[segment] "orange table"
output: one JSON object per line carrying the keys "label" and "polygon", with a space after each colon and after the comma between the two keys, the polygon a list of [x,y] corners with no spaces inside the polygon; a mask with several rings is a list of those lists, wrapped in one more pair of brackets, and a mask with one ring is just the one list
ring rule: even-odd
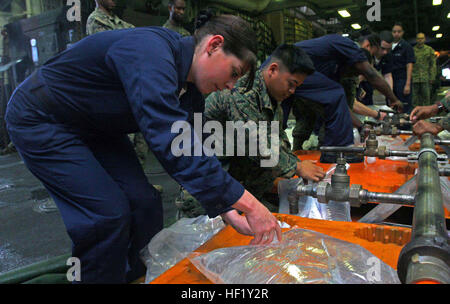
{"label": "orange table", "polygon": [[[380,192],[393,193],[402,185],[414,176],[415,169],[418,167],[417,163],[409,163],[406,161],[399,161],[376,159],[375,163],[369,164],[367,162],[357,163],[351,163],[347,172],[350,177],[350,184],[360,184],[365,189],[369,191]],[[300,160],[309,160],[316,161],[317,165],[322,167],[326,172],[333,164],[324,164],[319,162],[320,156],[320,151],[296,151],[295,153]]]}
{"label": "orange table", "polygon": [[[376,159],[375,163],[369,164],[367,162],[359,163],[351,163],[347,172],[350,177],[350,184],[360,184],[365,189],[369,191],[376,192],[392,193],[399,189],[401,186],[414,176],[414,173],[418,166],[418,163],[410,163],[406,161]],[[317,165],[323,168],[326,173],[334,164],[324,164],[319,162],[320,156],[320,151],[296,151],[295,153],[300,160],[310,160],[316,162]],[[276,179],[272,192],[276,193],[279,179]],[[450,219],[450,211],[444,208],[446,218]]]}
{"label": "orange table", "polygon": [[[399,255],[402,248],[411,239],[411,230],[408,228],[376,225],[352,222],[338,222],[304,218],[292,215],[273,214],[280,220],[294,227],[311,230],[326,234],[332,237],[360,245],[382,260],[388,265],[396,269]],[[185,258],[151,282],[151,284],[211,284],[212,282],[208,279],[191,263],[189,259]],[[235,246],[248,245],[252,238],[238,233],[231,227],[227,226],[207,242],[193,252],[204,253],[220,248]],[[283,229],[284,232],[289,229]]]}

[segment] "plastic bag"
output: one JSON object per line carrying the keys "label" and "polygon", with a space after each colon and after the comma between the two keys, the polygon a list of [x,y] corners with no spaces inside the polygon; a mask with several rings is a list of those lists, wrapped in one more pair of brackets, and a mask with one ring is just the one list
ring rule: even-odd
{"label": "plastic bag", "polygon": [[343,241],[318,232],[301,229],[293,229],[284,233],[282,242],[268,245],[254,245],[220,248],[205,254],[193,253],[188,256],[191,261],[211,282],[221,284],[343,284],[400,283],[395,270],[376,257],[366,249],[358,245]]}
{"label": "plastic bag", "polygon": [[[302,217],[308,218],[338,221],[351,221],[350,206],[349,202],[342,202],[330,201],[327,203],[320,203],[317,199],[310,196],[300,196],[298,200],[298,208],[299,212],[295,215]],[[284,214],[289,214],[289,202],[288,197],[293,194],[301,180],[299,179],[291,179],[287,180],[282,180],[278,182],[279,205],[279,213]],[[331,175],[335,172],[336,164],[327,171],[323,182],[331,183]],[[350,165],[346,164],[347,171]]]}
{"label": "plastic bag", "polygon": [[191,252],[196,249],[225,227],[225,225],[219,216],[215,218],[211,219],[207,216],[203,215],[195,218],[182,218],[171,226],[162,230],[152,238],[148,245],[141,250],[140,255],[141,259],[147,267],[147,270],[145,282],[148,283],[152,281],[161,274],[186,257]]}

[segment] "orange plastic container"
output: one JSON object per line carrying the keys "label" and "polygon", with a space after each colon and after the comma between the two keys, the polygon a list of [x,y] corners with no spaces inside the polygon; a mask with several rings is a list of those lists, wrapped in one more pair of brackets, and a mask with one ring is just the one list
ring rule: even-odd
{"label": "orange plastic container", "polygon": [[[288,223],[293,229],[294,227],[311,230],[326,234],[330,236],[362,246],[390,266],[396,269],[398,257],[403,246],[410,241],[411,235],[411,229],[401,227],[385,226],[352,222],[338,222],[304,218],[292,215],[274,214],[279,220]],[[208,279],[192,264],[188,258],[185,258],[151,282],[151,284],[211,284],[212,282]],[[252,238],[238,233],[231,226],[227,226],[207,242],[194,251],[204,253],[220,248],[235,246],[248,245]],[[283,229],[284,232],[289,229]]]}

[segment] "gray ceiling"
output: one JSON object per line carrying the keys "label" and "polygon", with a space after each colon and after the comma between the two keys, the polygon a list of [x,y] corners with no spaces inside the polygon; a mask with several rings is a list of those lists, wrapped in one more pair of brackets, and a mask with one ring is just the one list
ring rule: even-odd
{"label": "gray ceiling", "polygon": [[[424,32],[428,38],[427,43],[432,45],[438,49],[449,49],[450,40],[448,35],[450,27],[450,19],[446,18],[450,11],[450,0],[442,0],[442,4],[438,6],[432,6],[433,0],[379,0],[381,7],[381,21],[377,21],[369,22],[367,18],[367,12],[372,7],[367,5],[368,0],[254,0],[211,0],[205,2],[219,2],[243,10],[253,7],[255,10],[248,12],[257,15],[288,8],[306,6],[314,11],[317,15],[307,17],[312,20],[336,18],[340,22],[336,25],[328,25],[329,31],[352,31],[351,24],[358,23],[364,28],[368,28],[374,31],[391,30],[393,23],[400,20],[404,25],[405,31],[405,39],[413,43],[415,42],[415,36],[417,32]],[[432,27],[436,25],[440,25],[439,33],[443,33],[443,38],[439,39],[435,38],[437,32],[432,32]],[[337,11],[345,8],[352,16],[348,18],[344,18],[339,15]]]}

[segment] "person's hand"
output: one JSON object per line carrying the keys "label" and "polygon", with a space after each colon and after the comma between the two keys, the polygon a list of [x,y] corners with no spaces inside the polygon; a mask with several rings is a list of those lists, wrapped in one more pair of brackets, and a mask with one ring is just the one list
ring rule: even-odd
{"label": "person's hand", "polygon": [[411,91],[410,85],[405,85],[403,92],[404,95],[408,95],[412,92]]}
{"label": "person's hand", "polygon": [[297,175],[303,178],[311,180],[317,182],[321,180],[325,177],[325,173],[322,167],[315,165],[312,161],[308,160],[303,160],[305,161],[298,162],[297,165]]}
{"label": "person's hand", "polygon": [[237,211],[233,209],[225,213],[221,214],[222,219],[228,224],[232,226],[236,231],[244,235],[252,235],[254,234],[247,221],[245,216],[240,215]]}
{"label": "person's hand", "polygon": [[381,121],[385,120],[384,119],[387,115],[387,113],[385,112],[381,112],[383,111],[379,112],[380,114],[380,116],[378,120]]}
{"label": "person's hand", "polygon": [[428,118],[437,115],[439,111],[437,103],[433,105],[427,106],[418,106],[414,108],[410,115],[410,121],[414,123],[419,120]]}
{"label": "person's hand", "polygon": [[[281,229],[277,220],[273,214],[249,192],[245,190],[243,196],[231,207],[244,212],[248,225],[250,228],[254,237],[250,243],[251,245],[270,244],[275,236],[275,234],[280,242],[282,238]],[[237,226],[241,229],[245,230],[245,226],[240,223],[240,219],[237,219]]]}
{"label": "person's hand", "polygon": [[436,135],[443,130],[442,126],[433,123],[427,122],[423,120],[419,120],[418,122],[413,125],[413,133],[419,137],[419,139],[421,135],[425,133],[430,133],[434,135]]}
{"label": "person's hand", "polygon": [[361,89],[360,92],[359,97],[361,100],[365,98],[366,94],[367,94],[365,90]]}
{"label": "person's hand", "polygon": [[394,100],[394,101],[390,103],[390,107],[400,113],[403,112],[403,103],[399,100],[398,99]]}

